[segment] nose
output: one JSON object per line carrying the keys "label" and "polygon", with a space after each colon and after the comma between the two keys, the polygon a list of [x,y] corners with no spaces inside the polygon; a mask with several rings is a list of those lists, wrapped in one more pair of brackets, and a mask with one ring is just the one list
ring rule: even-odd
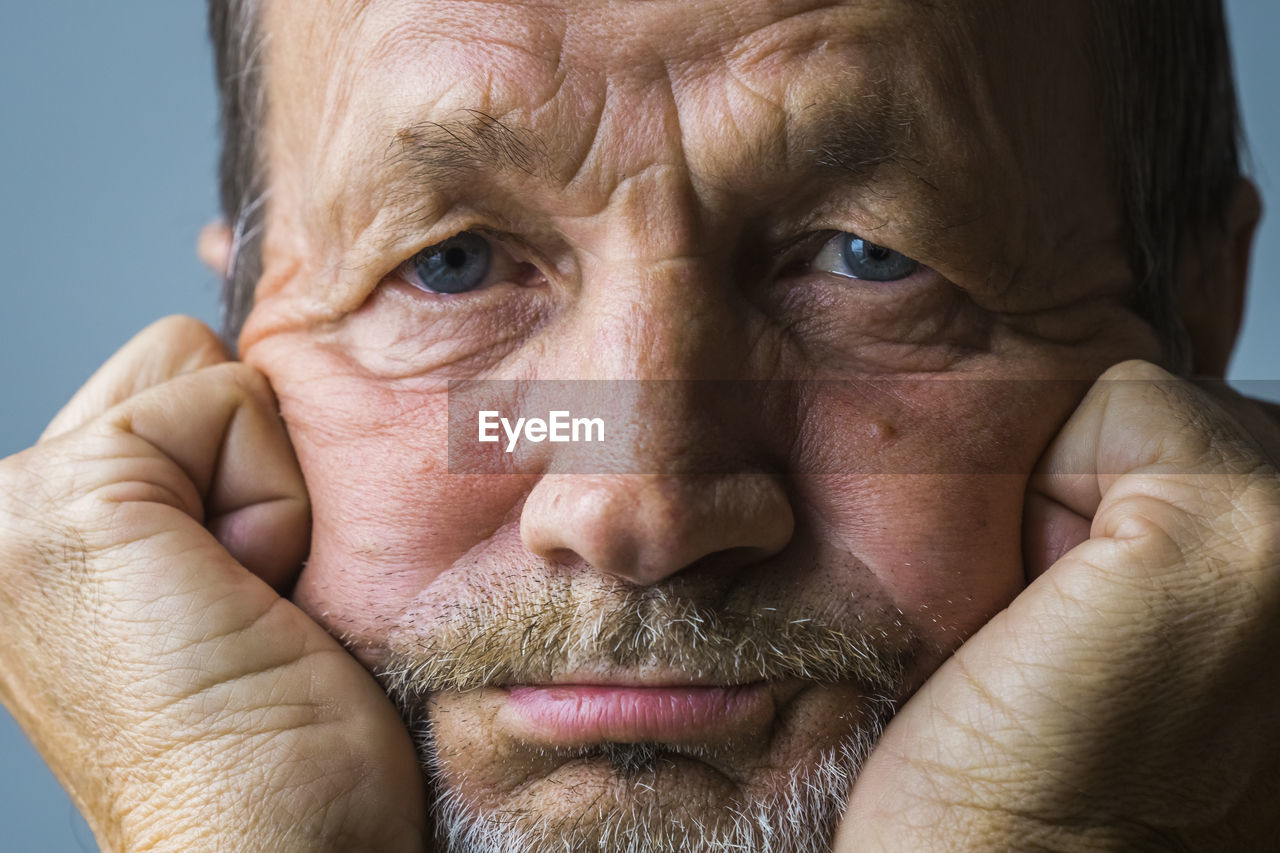
{"label": "nose", "polygon": [[652,585],[695,564],[722,569],[753,563],[782,550],[791,539],[795,521],[783,487],[776,477],[763,473],[657,475],[645,474],[552,474],[543,477],[529,494],[521,517],[521,534],[525,548],[549,561],[567,564],[578,562],[638,585]]}
{"label": "nose", "polygon": [[603,457],[588,457],[588,467],[549,465],[527,495],[519,521],[524,548],[550,562],[580,564],[638,585],[654,585],[690,567],[732,569],[760,561],[783,550],[792,538],[795,522],[786,486],[774,471],[779,437],[766,421],[759,399],[746,399],[730,380],[758,378],[772,351],[753,330],[754,310],[728,271],[734,267],[711,248],[723,243],[709,238],[697,210],[699,201],[682,170],[668,168],[647,170],[622,184],[612,197],[603,238],[584,259],[578,310],[564,314],[553,343],[539,351],[538,374],[609,382],[610,444]]}

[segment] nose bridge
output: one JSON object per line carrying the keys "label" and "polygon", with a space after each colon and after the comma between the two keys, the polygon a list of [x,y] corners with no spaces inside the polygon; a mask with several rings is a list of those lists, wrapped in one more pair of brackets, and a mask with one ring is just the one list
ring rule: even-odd
{"label": "nose bridge", "polygon": [[[740,379],[750,376],[752,361],[744,304],[721,247],[734,244],[729,234],[709,233],[686,169],[664,164],[644,169],[617,185],[605,210],[584,229],[581,293],[550,344],[560,356],[543,362],[539,375],[604,380],[586,385],[607,390],[610,436],[606,458],[592,455],[586,471],[552,458],[521,508],[520,532],[526,548],[548,560],[582,565],[640,584],[652,584],[694,565],[734,566],[759,560],[782,549],[790,540],[795,522],[784,486],[759,463],[764,437],[760,420],[743,416]],[[572,451],[553,451],[572,460]],[[713,228],[733,227],[721,220]]]}
{"label": "nose bridge", "polygon": [[559,447],[521,509],[521,539],[530,551],[553,562],[574,563],[639,584],[654,584],[696,564],[728,569],[761,560],[783,549],[791,538],[795,520],[783,482],[767,471],[770,446],[777,443],[760,411],[760,382],[740,382],[750,365],[738,311],[723,282],[704,279],[704,258],[680,258],[653,263],[624,262],[602,265],[601,278],[589,284],[573,334],[590,355],[576,364],[579,372],[607,380],[583,383],[588,392],[605,397],[591,409],[605,413],[608,435],[604,450]]}
{"label": "nose bridge", "polygon": [[600,443],[566,446],[545,467],[552,473],[648,475],[718,475],[760,471],[771,467],[767,459],[778,451],[768,439],[775,418],[763,416],[761,401],[762,384],[715,380],[619,379],[593,382],[537,383],[541,398],[557,401],[560,406],[540,405],[534,409],[590,412],[602,422]]}
{"label": "nose bridge", "polygon": [[734,352],[742,336],[741,311],[725,281],[724,274],[709,257],[696,257],[643,261],[617,261],[595,265],[594,280],[580,303],[575,334],[593,343],[594,354],[586,368],[598,378],[656,380],[730,378],[740,374],[745,353]]}
{"label": "nose bridge", "polygon": [[595,378],[683,379],[731,376],[742,360],[730,352],[741,337],[741,304],[729,274],[730,262],[725,248],[735,242],[726,231],[734,226],[723,216],[709,216],[677,145],[643,146],[643,157],[652,161],[615,180],[606,204],[580,232],[581,288],[578,305],[573,313],[574,334],[592,342],[595,356],[582,366]]}

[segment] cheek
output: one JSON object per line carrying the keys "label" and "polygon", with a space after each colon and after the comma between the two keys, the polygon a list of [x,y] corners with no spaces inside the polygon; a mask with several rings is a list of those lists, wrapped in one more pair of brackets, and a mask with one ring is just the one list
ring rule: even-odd
{"label": "cheek", "polygon": [[[799,407],[797,452],[789,462],[798,539],[767,573],[788,575],[776,592],[820,609],[860,591],[894,608],[930,649],[949,652],[1011,600],[1024,585],[1020,524],[1027,474],[1071,407],[1077,390],[1048,383],[933,381],[814,385],[820,393]],[[445,390],[372,377],[323,347],[264,342],[256,358],[275,386],[310,491],[314,516],[312,553],[294,594],[297,602],[334,633],[371,648],[413,607],[444,588],[436,581],[451,568],[454,576],[531,563],[519,537],[519,513],[534,481],[530,476],[450,473],[448,453],[448,401]]]}
{"label": "cheek", "polygon": [[796,467],[821,473],[798,477],[796,504],[813,539],[828,551],[827,565],[855,566],[868,573],[927,647],[948,653],[1011,601],[1025,585],[1021,536],[1027,480],[1040,455],[1072,406],[1078,390],[1074,384],[1025,381],[947,381],[929,380],[831,385],[824,399],[811,401],[805,423],[807,455]]}
{"label": "cheek", "polygon": [[430,393],[360,374],[339,358],[313,350],[259,360],[276,366],[269,373],[310,494],[313,516],[312,551],[294,592],[294,601],[334,633],[354,639],[376,635],[418,598],[444,570],[466,561],[477,544],[493,539],[508,525],[518,525],[518,508],[529,488],[525,477],[451,474],[448,463],[448,400],[445,390]]}
{"label": "cheek", "polygon": [[[950,652],[1011,600],[1024,586],[1020,544],[1021,510],[1025,478],[1016,476],[990,477],[977,484],[971,476],[933,474],[857,476],[806,483],[804,504],[818,539],[829,549],[831,566],[844,564],[861,567],[927,649],[943,654]],[[843,589],[853,587],[853,577],[834,582]],[[852,558],[839,559],[843,551]]]}
{"label": "cheek", "polygon": [[401,420],[369,422],[363,435],[303,439],[296,445],[313,504],[312,554],[295,590],[295,601],[333,631],[360,637],[374,636],[404,612],[446,570],[469,559],[478,542],[510,539],[499,535],[504,527],[519,525],[516,510],[528,488],[521,478],[495,475],[456,476],[447,472],[440,402],[432,400]]}

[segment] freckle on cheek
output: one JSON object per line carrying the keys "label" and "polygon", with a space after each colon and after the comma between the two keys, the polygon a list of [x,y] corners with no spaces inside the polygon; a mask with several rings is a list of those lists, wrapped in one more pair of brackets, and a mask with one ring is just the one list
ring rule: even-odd
{"label": "freckle on cheek", "polygon": [[864,427],[864,434],[869,440],[880,443],[888,443],[894,440],[898,434],[897,430],[892,423],[882,420],[873,420],[866,423]]}

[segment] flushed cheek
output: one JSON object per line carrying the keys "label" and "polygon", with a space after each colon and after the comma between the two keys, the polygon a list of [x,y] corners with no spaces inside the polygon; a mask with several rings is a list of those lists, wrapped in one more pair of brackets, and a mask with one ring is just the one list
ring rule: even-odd
{"label": "flushed cheek", "polygon": [[306,444],[298,452],[313,502],[314,526],[311,556],[297,587],[296,600],[332,629],[374,638],[448,568],[465,560],[477,545],[494,537],[504,542],[511,538],[497,535],[512,522],[513,510],[528,487],[517,478],[485,475],[466,477],[450,475],[440,464],[424,460],[412,441],[401,440],[397,430],[386,430],[341,446]]}
{"label": "flushed cheek", "polygon": [[1017,595],[1025,584],[1021,547],[1023,505],[1028,475],[1071,403],[1074,385],[1037,382],[929,379],[823,385],[824,396],[809,402],[804,427],[806,452],[798,467],[796,506],[802,523],[834,552],[848,552],[852,565],[864,565],[928,648],[949,653]]}
{"label": "flushed cheek", "polygon": [[447,394],[406,390],[397,383],[350,372],[350,365],[318,348],[295,349],[278,342],[265,342],[253,355],[273,383],[310,494],[313,516],[312,550],[294,593],[295,600],[335,633],[364,636],[395,618],[439,575],[509,523],[528,486],[522,477],[493,475],[465,476],[448,472]]}
{"label": "flushed cheek", "polygon": [[879,475],[811,480],[805,484],[805,508],[821,539],[835,550],[848,550],[862,563],[923,643],[926,653],[949,653],[1017,595],[1024,585],[1020,548],[1020,518],[1025,478],[1017,475],[974,476],[935,474],[905,475]]}

